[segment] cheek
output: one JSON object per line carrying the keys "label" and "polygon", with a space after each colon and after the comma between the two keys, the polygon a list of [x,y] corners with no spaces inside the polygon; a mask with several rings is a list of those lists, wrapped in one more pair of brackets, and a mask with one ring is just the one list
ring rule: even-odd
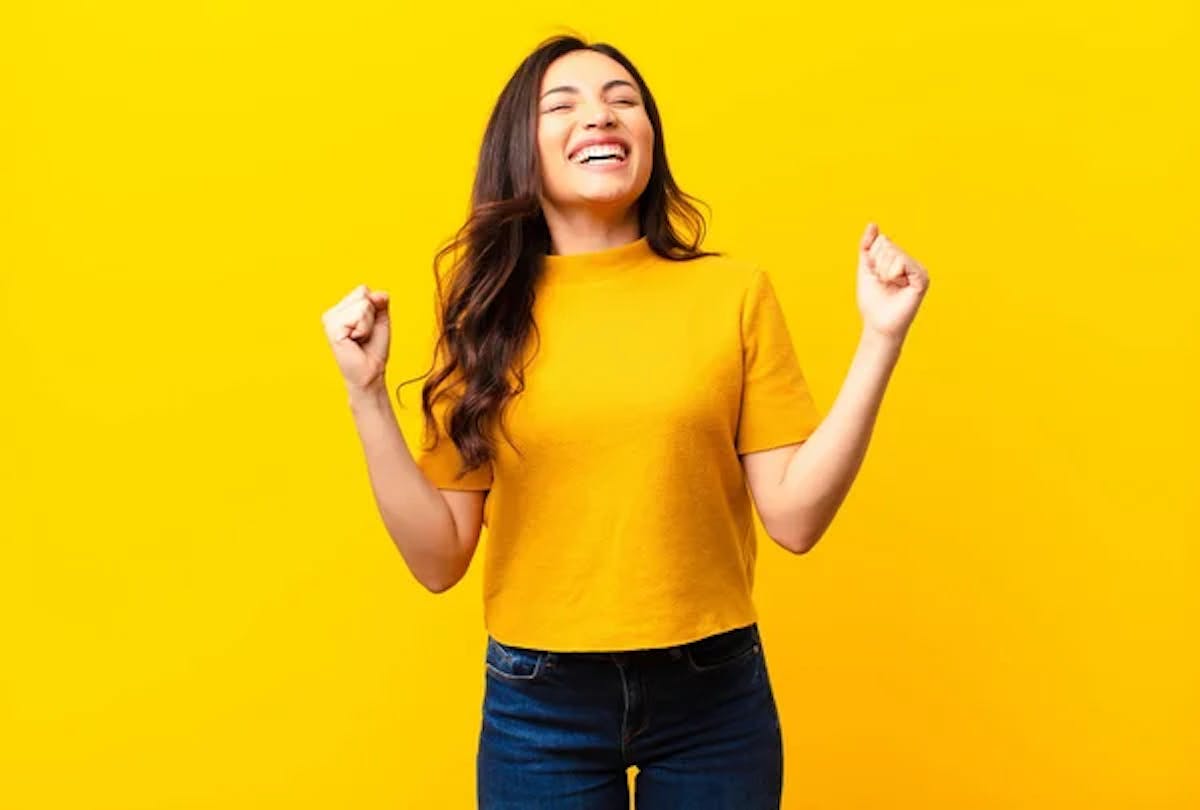
{"label": "cheek", "polygon": [[537,142],[538,153],[543,166],[547,171],[556,171],[561,166],[566,145],[563,133],[556,130],[552,127],[542,127],[538,129]]}
{"label": "cheek", "polygon": [[550,153],[549,142],[549,134],[539,129],[536,140],[538,155],[542,162],[545,163]]}
{"label": "cheek", "polygon": [[539,132],[537,145],[539,161],[539,174],[544,193],[554,197],[561,195],[566,181],[565,177],[568,167],[564,165],[562,155],[565,145],[563,141],[553,132]]}
{"label": "cheek", "polygon": [[641,152],[639,171],[649,176],[654,159],[654,138],[652,129],[647,125],[646,133],[641,134],[639,141],[639,145]]}
{"label": "cheek", "polygon": [[635,135],[637,144],[640,149],[645,162],[650,162],[653,156],[654,136],[653,128],[648,118],[643,117],[630,127]]}

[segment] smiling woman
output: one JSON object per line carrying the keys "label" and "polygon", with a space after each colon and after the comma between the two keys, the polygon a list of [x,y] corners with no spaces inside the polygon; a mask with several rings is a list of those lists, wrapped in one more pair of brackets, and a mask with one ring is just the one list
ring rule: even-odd
{"label": "smiling woman", "polygon": [[[469,221],[436,258],[440,330],[422,400],[427,439],[402,481],[372,477],[389,530],[413,572],[434,591],[445,591],[463,576],[487,525],[484,591],[486,689],[477,761],[478,807],[629,807],[627,768],[636,764],[638,808],[779,808],[782,786],[781,729],[752,598],[756,535],[743,458],[804,442],[820,423],[770,280],[759,266],[701,249],[706,220],[671,176],[655,99],[633,64],[614,47],[561,36],[543,43],[524,60],[501,92],[482,141]],[[356,315],[349,332],[380,351],[386,340],[370,343],[376,310],[386,313],[386,299],[364,290],[344,305]],[[379,362],[354,378],[376,391]]]}
{"label": "smiling woman", "polygon": [[[740,455],[805,440],[819,421],[768,280],[759,268],[700,249],[706,221],[672,179],[654,97],[633,64],[612,46],[563,37],[545,42],[523,62],[503,90],[484,135],[469,222],[437,259],[456,255],[442,299],[435,372],[422,389],[428,441],[416,459],[420,472],[444,497],[461,553],[438,579],[440,591],[465,573],[484,523],[490,528],[484,572],[487,686],[477,762],[478,807],[551,807],[573,796],[590,795],[588,808],[628,808],[627,766],[637,765],[637,805],[642,808],[709,807],[778,808],[782,781],[781,731],[751,597],[755,535]],[[654,740],[690,740],[689,746],[658,746]]]}

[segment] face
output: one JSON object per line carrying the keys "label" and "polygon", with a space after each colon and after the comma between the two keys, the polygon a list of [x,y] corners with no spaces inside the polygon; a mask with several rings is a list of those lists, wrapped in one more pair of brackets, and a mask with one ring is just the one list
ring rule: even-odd
{"label": "face", "polygon": [[[626,206],[634,204],[648,183],[652,167],[654,132],[635,79],[616,60],[593,50],[575,50],[555,60],[545,72],[539,94],[537,136],[544,203],[563,208],[593,205]],[[592,140],[601,142],[587,147]]]}

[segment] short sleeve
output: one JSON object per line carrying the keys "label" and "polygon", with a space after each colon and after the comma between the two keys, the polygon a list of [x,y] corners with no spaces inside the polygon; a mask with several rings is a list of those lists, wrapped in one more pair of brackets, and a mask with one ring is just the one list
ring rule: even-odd
{"label": "short sleeve", "polygon": [[743,454],[804,441],[815,431],[822,418],[799,364],[782,309],[766,271],[756,268],[747,287],[741,313],[743,368],[742,396],[735,444],[737,453]]}
{"label": "short sleeve", "polygon": [[492,464],[488,462],[467,473],[460,479],[455,479],[462,462],[462,457],[456,446],[445,431],[445,417],[449,404],[448,399],[441,399],[433,407],[436,428],[437,446],[431,450],[426,450],[422,441],[415,458],[417,465],[436,488],[455,490],[487,490],[491,488],[493,479]]}

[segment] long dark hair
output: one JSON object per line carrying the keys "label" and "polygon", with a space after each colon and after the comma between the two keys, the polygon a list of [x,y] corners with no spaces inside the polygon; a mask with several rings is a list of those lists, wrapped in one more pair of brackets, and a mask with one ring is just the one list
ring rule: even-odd
{"label": "long dark hair", "polygon": [[[400,383],[400,387],[435,372],[422,388],[426,450],[436,447],[434,404],[449,397],[444,428],[464,459],[458,478],[493,459],[492,429],[498,425],[513,444],[500,416],[507,401],[524,389],[523,367],[518,364],[528,337],[538,329],[532,315],[535,285],[541,270],[541,256],[550,252],[550,234],[540,206],[540,168],[537,146],[537,102],[543,75],[550,64],[563,55],[582,48],[598,51],[620,63],[637,82],[654,134],[652,168],[648,183],[637,202],[640,229],[654,253],[666,259],[684,261],[719,253],[700,250],[707,223],[693,201],[709,206],[679,189],[671,174],[666,155],[662,124],[654,98],[635,66],[616,47],[603,43],[588,44],[576,36],[560,35],[544,40],[522,61],[502,91],[488,121],[478,159],[469,216],[454,238],[437,252],[434,260],[439,334],[430,372]],[[438,267],[448,256],[454,258],[447,285]]]}

